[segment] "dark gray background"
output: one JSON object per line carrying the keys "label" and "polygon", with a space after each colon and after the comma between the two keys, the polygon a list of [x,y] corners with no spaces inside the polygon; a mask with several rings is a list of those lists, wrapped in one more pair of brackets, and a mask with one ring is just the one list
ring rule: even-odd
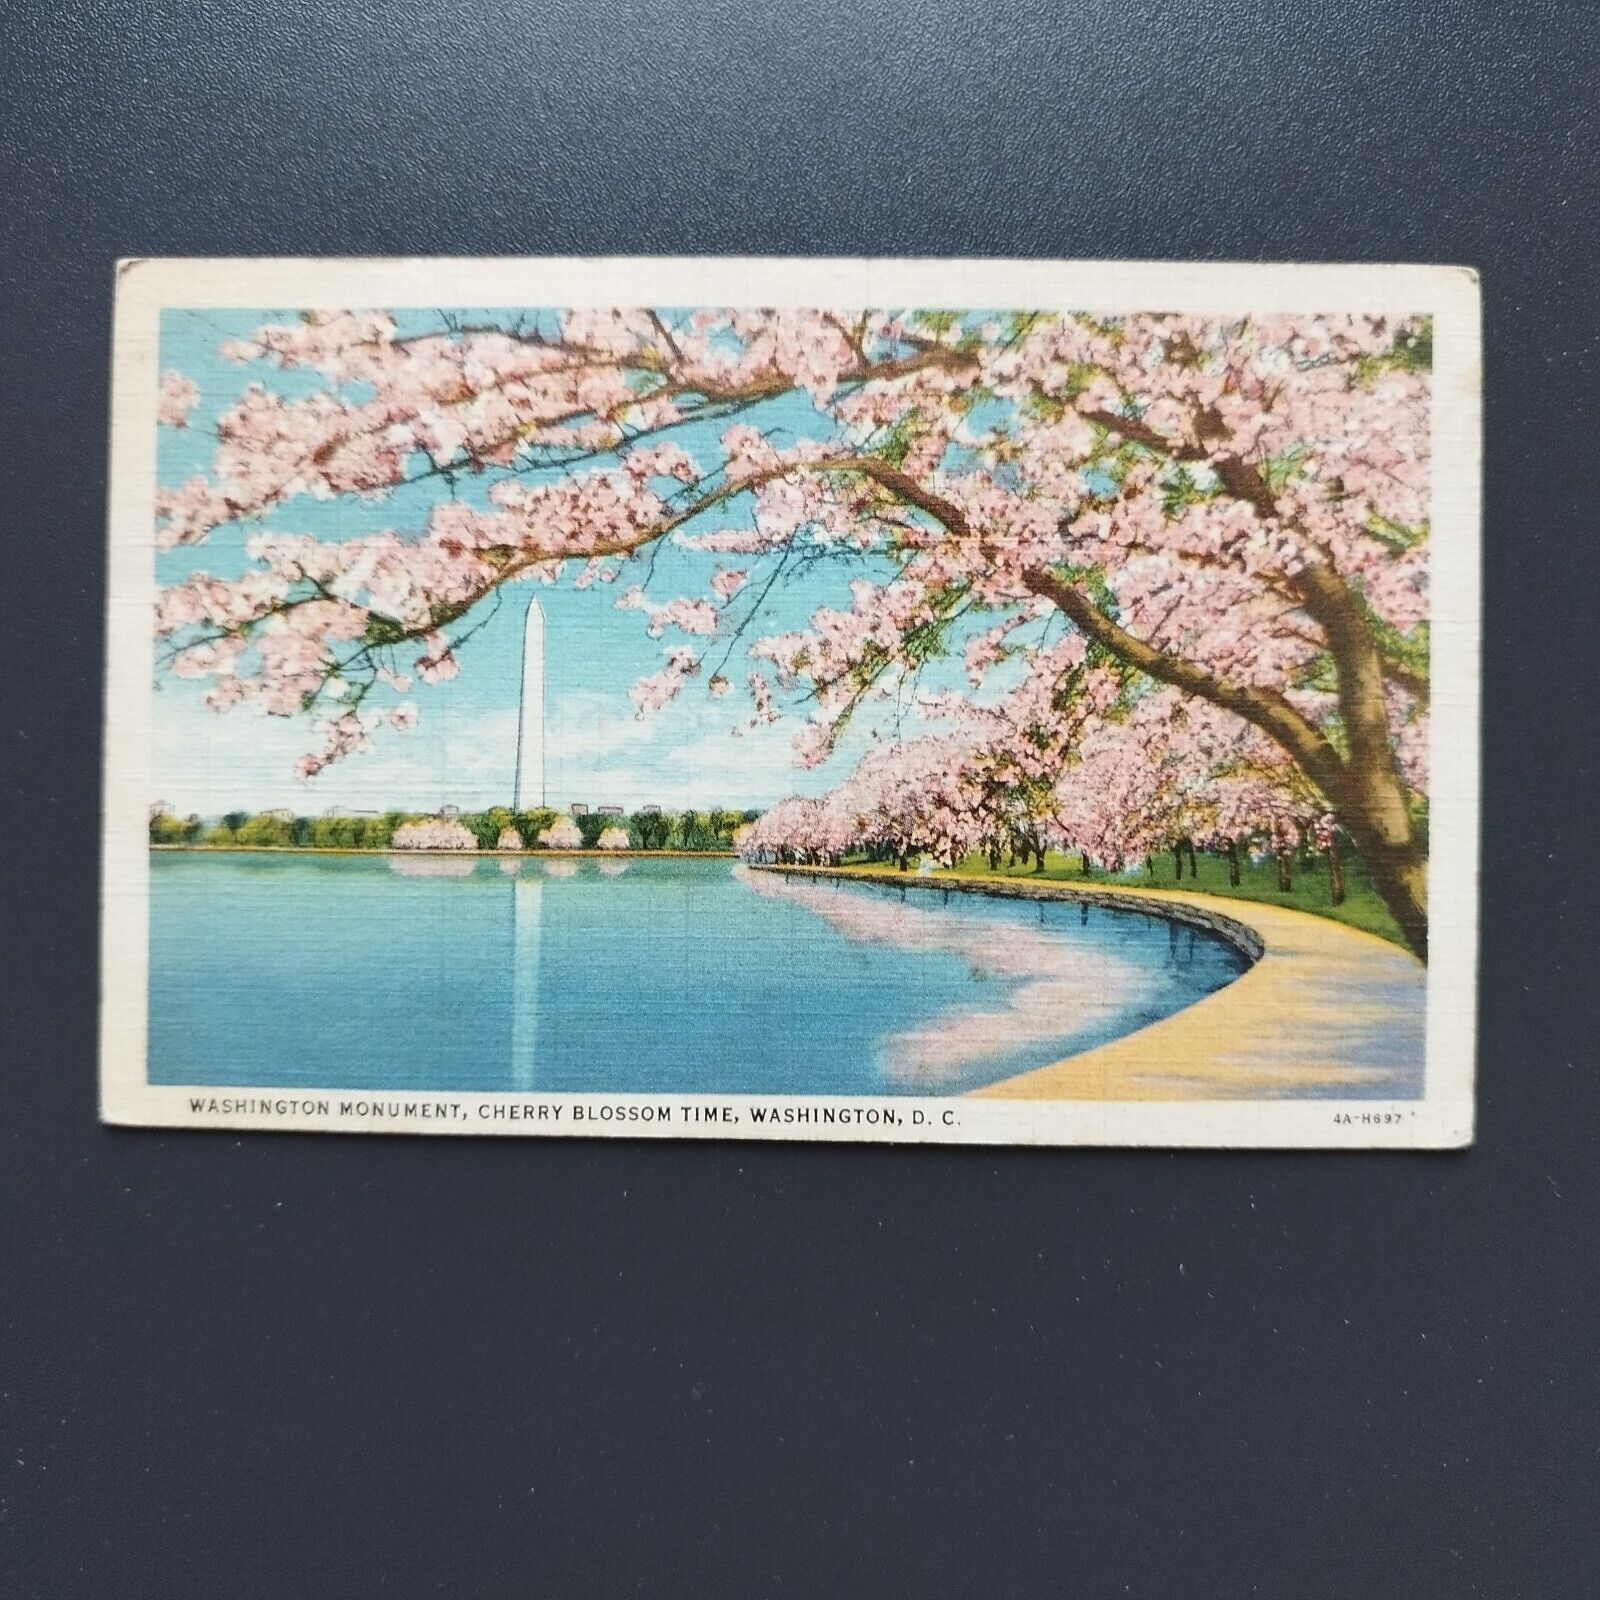
{"label": "dark gray background", "polygon": [[[1584,1596],[1596,1593],[1595,1198],[1592,697],[1596,575],[1595,9],[1588,4],[1326,3],[688,5],[64,3],[1,3],[0,420],[4,794],[10,805],[0,1122],[0,1592],[32,1597],[721,1596]],[[94,1124],[96,876],[107,372],[112,259],[121,254],[679,252],[726,251],[1450,261],[1482,268],[1487,312],[1487,709],[1480,1146],[1464,1156],[1140,1154],[157,1134]]]}

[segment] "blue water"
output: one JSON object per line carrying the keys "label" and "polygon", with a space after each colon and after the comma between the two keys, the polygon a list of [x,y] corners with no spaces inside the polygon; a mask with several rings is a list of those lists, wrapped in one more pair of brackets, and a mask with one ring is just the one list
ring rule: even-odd
{"label": "blue water", "polygon": [[169,853],[152,856],[149,1075],[152,1083],[396,1090],[891,1094],[952,1094],[1041,1065],[1144,1026],[1218,989],[1243,971],[1244,958],[1218,937],[1137,913],[787,878],[717,860],[513,861]]}

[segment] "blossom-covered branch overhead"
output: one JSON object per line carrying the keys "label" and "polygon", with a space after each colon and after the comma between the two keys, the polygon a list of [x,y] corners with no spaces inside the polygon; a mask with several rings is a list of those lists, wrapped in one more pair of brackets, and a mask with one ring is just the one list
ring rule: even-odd
{"label": "blossom-covered branch overhead", "polygon": [[[1349,827],[1415,944],[1425,941],[1425,889],[1414,815],[1426,792],[1430,331],[1425,319],[1306,315],[1216,319],[1159,314],[1120,316],[828,310],[585,310],[411,330],[385,312],[312,314],[229,345],[241,364],[302,374],[291,395],[257,382],[220,415],[211,470],[158,495],[157,539],[170,549],[242,528],[252,566],[238,579],[196,573],[161,594],[155,624],[170,671],[207,680],[210,704],[315,717],[323,742],[301,765],[309,774],[414,721],[413,687],[453,676],[484,602],[512,581],[604,587],[663,644],[662,666],[632,691],[642,715],[698,684],[717,697],[744,683],[755,722],[802,703],[801,758],[821,761],[855,712],[948,656],[966,666],[969,709],[1010,713],[1060,772],[1109,741],[1143,763],[1139,706],[1205,707],[1209,741],[1228,734],[1236,749],[1207,770],[1277,768]],[[823,556],[855,564],[849,604],[818,607],[805,628],[763,636],[757,614],[769,570]],[[297,503],[346,496],[392,503],[394,527],[341,542],[292,531]],[[651,594],[647,554],[663,540],[714,556],[705,594]],[[193,428],[193,384],[169,373],[160,395],[163,421]],[[770,415],[777,401],[806,407],[806,438],[776,431]]]}

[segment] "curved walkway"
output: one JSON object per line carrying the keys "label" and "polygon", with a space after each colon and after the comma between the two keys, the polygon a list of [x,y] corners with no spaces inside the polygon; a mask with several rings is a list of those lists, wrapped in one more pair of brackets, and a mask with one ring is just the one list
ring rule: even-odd
{"label": "curved walkway", "polygon": [[1411,954],[1384,940],[1313,914],[1274,905],[1130,885],[1104,889],[1017,880],[986,881],[862,869],[773,868],[769,870],[914,888],[1015,898],[1056,899],[1148,913],[1209,929],[1234,943],[1253,963],[1237,980],[1183,1010],[1103,1045],[973,1091],[974,1097],[1110,1101],[1251,1099],[1337,1096],[1387,1098],[1419,1097],[1423,1091],[1426,970]]}

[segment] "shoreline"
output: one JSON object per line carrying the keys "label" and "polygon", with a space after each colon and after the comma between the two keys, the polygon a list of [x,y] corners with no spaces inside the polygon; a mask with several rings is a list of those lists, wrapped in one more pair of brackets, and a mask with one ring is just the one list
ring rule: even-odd
{"label": "shoreline", "polygon": [[840,882],[1083,904],[1152,915],[1222,936],[1251,962],[1239,978],[1177,1012],[1095,1047],[967,1092],[968,1099],[1135,1101],[1229,1101],[1269,1106],[1281,1099],[1347,1096],[1423,1101],[1427,969],[1413,955],[1377,935],[1301,910],[1184,891],[1126,885],[1101,889],[1073,884],[924,877],[875,868],[790,867],[773,864],[754,869]]}

